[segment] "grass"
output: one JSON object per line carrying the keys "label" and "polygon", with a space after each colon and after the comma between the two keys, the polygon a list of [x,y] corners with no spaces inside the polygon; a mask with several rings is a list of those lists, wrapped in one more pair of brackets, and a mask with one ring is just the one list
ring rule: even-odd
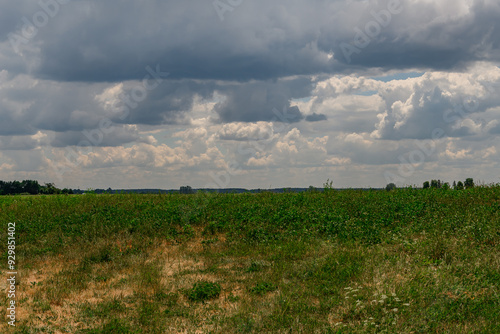
{"label": "grass", "polygon": [[[500,186],[488,186],[459,191],[407,189],[391,191],[338,191],[295,193],[160,195],[11,196],[0,198],[0,221],[4,227],[2,237],[6,240],[8,222],[16,222],[16,259],[19,273],[17,327],[13,331],[23,333],[336,333],[500,333]],[[7,253],[4,247],[2,262],[7,264]],[[0,331],[5,332],[8,325],[3,321]],[[0,309],[0,315],[6,319],[5,307]]]}
{"label": "grass", "polygon": [[194,284],[192,288],[186,291],[186,295],[190,301],[204,301],[215,298],[219,297],[221,290],[220,284],[212,282],[203,281],[199,281]]}

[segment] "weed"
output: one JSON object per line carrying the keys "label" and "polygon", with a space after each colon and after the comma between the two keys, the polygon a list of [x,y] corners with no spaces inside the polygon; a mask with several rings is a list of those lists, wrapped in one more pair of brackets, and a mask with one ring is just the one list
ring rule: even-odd
{"label": "weed", "polygon": [[277,288],[277,286],[272,283],[268,282],[259,282],[248,290],[254,294],[262,296],[263,295],[269,292],[275,291]]}
{"label": "weed", "polygon": [[194,284],[192,288],[185,292],[189,300],[197,302],[202,301],[202,302],[211,299],[218,298],[220,294],[221,290],[220,284],[212,282],[205,281],[201,281]]}

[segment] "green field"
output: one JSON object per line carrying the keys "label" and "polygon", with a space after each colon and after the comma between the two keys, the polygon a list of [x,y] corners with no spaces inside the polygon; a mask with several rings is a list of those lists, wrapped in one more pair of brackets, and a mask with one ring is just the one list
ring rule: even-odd
{"label": "green field", "polygon": [[[16,222],[16,256],[18,272],[18,304],[16,332],[27,333],[500,333],[500,189],[498,185],[460,191],[439,189],[400,189],[392,191],[336,191],[293,193],[162,195],[98,195],[0,196],[0,218],[3,228],[2,277],[7,273],[7,222]],[[7,297],[5,293],[0,315],[6,320]],[[0,331],[7,332],[7,320],[0,323]]]}

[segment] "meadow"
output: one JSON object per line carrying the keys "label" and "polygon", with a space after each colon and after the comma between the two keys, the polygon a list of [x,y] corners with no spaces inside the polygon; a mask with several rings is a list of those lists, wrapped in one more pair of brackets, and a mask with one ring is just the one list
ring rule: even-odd
{"label": "meadow", "polygon": [[[326,190],[322,192],[237,194],[104,195],[0,196],[0,215],[2,243],[6,246],[8,222],[16,222],[17,297],[18,303],[17,326],[8,332],[25,333],[500,333],[500,185],[491,185],[458,191],[449,189],[398,189],[391,191]],[[6,307],[1,307],[0,332],[7,332]],[[4,245],[2,256],[2,276],[6,277],[7,253]]]}

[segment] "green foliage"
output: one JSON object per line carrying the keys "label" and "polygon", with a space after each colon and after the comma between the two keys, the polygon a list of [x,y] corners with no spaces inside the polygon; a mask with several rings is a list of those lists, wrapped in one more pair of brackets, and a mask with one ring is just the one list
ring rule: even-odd
{"label": "green foliage", "polygon": [[101,328],[89,330],[87,331],[81,331],[81,333],[94,334],[105,334],[109,333],[120,334],[138,333],[140,332],[136,330],[132,330],[132,329],[124,320],[116,318],[113,318],[113,319],[105,323]]}
{"label": "green foliage", "polygon": [[472,178],[467,178],[464,183],[464,187],[467,189],[473,188],[474,186],[474,182]]}
{"label": "green foliage", "polygon": [[192,288],[185,292],[188,299],[195,302],[204,301],[215,298],[219,297],[221,290],[220,284],[212,282],[206,281],[201,281],[194,284]]}
{"label": "green foliage", "polygon": [[435,189],[442,188],[443,184],[441,180],[431,180],[430,187]]}
{"label": "green foliage", "polygon": [[312,193],[319,191],[315,188],[317,187],[315,187],[311,185],[311,187],[310,185],[307,191],[310,192],[314,192]]}
{"label": "green foliage", "polygon": [[326,183],[323,184],[324,191],[326,192],[334,190],[333,184],[333,180],[327,179]]}
{"label": "green foliage", "polygon": [[254,286],[249,289],[250,292],[257,295],[261,295],[261,296],[269,292],[275,291],[277,288],[277,286],[272,283],[268,282],[259,282]]}
{"label": "green foliage", "polygon": [[80,316],[84,319],[94,319],[99,318],[104,319],[109,318],[110,315],[114,314],[118,314],[126,310],[125,304],[118,299],[112,299],[114,300],[107,301],[96,305],[92,305],[87,302],[80,306],[81,308]]}
{"label": "green foliage", "polygon": [[397,188],[395,184],[394,183],[390,183],[386,185],[386,191],[389,191],[393,190]]}

